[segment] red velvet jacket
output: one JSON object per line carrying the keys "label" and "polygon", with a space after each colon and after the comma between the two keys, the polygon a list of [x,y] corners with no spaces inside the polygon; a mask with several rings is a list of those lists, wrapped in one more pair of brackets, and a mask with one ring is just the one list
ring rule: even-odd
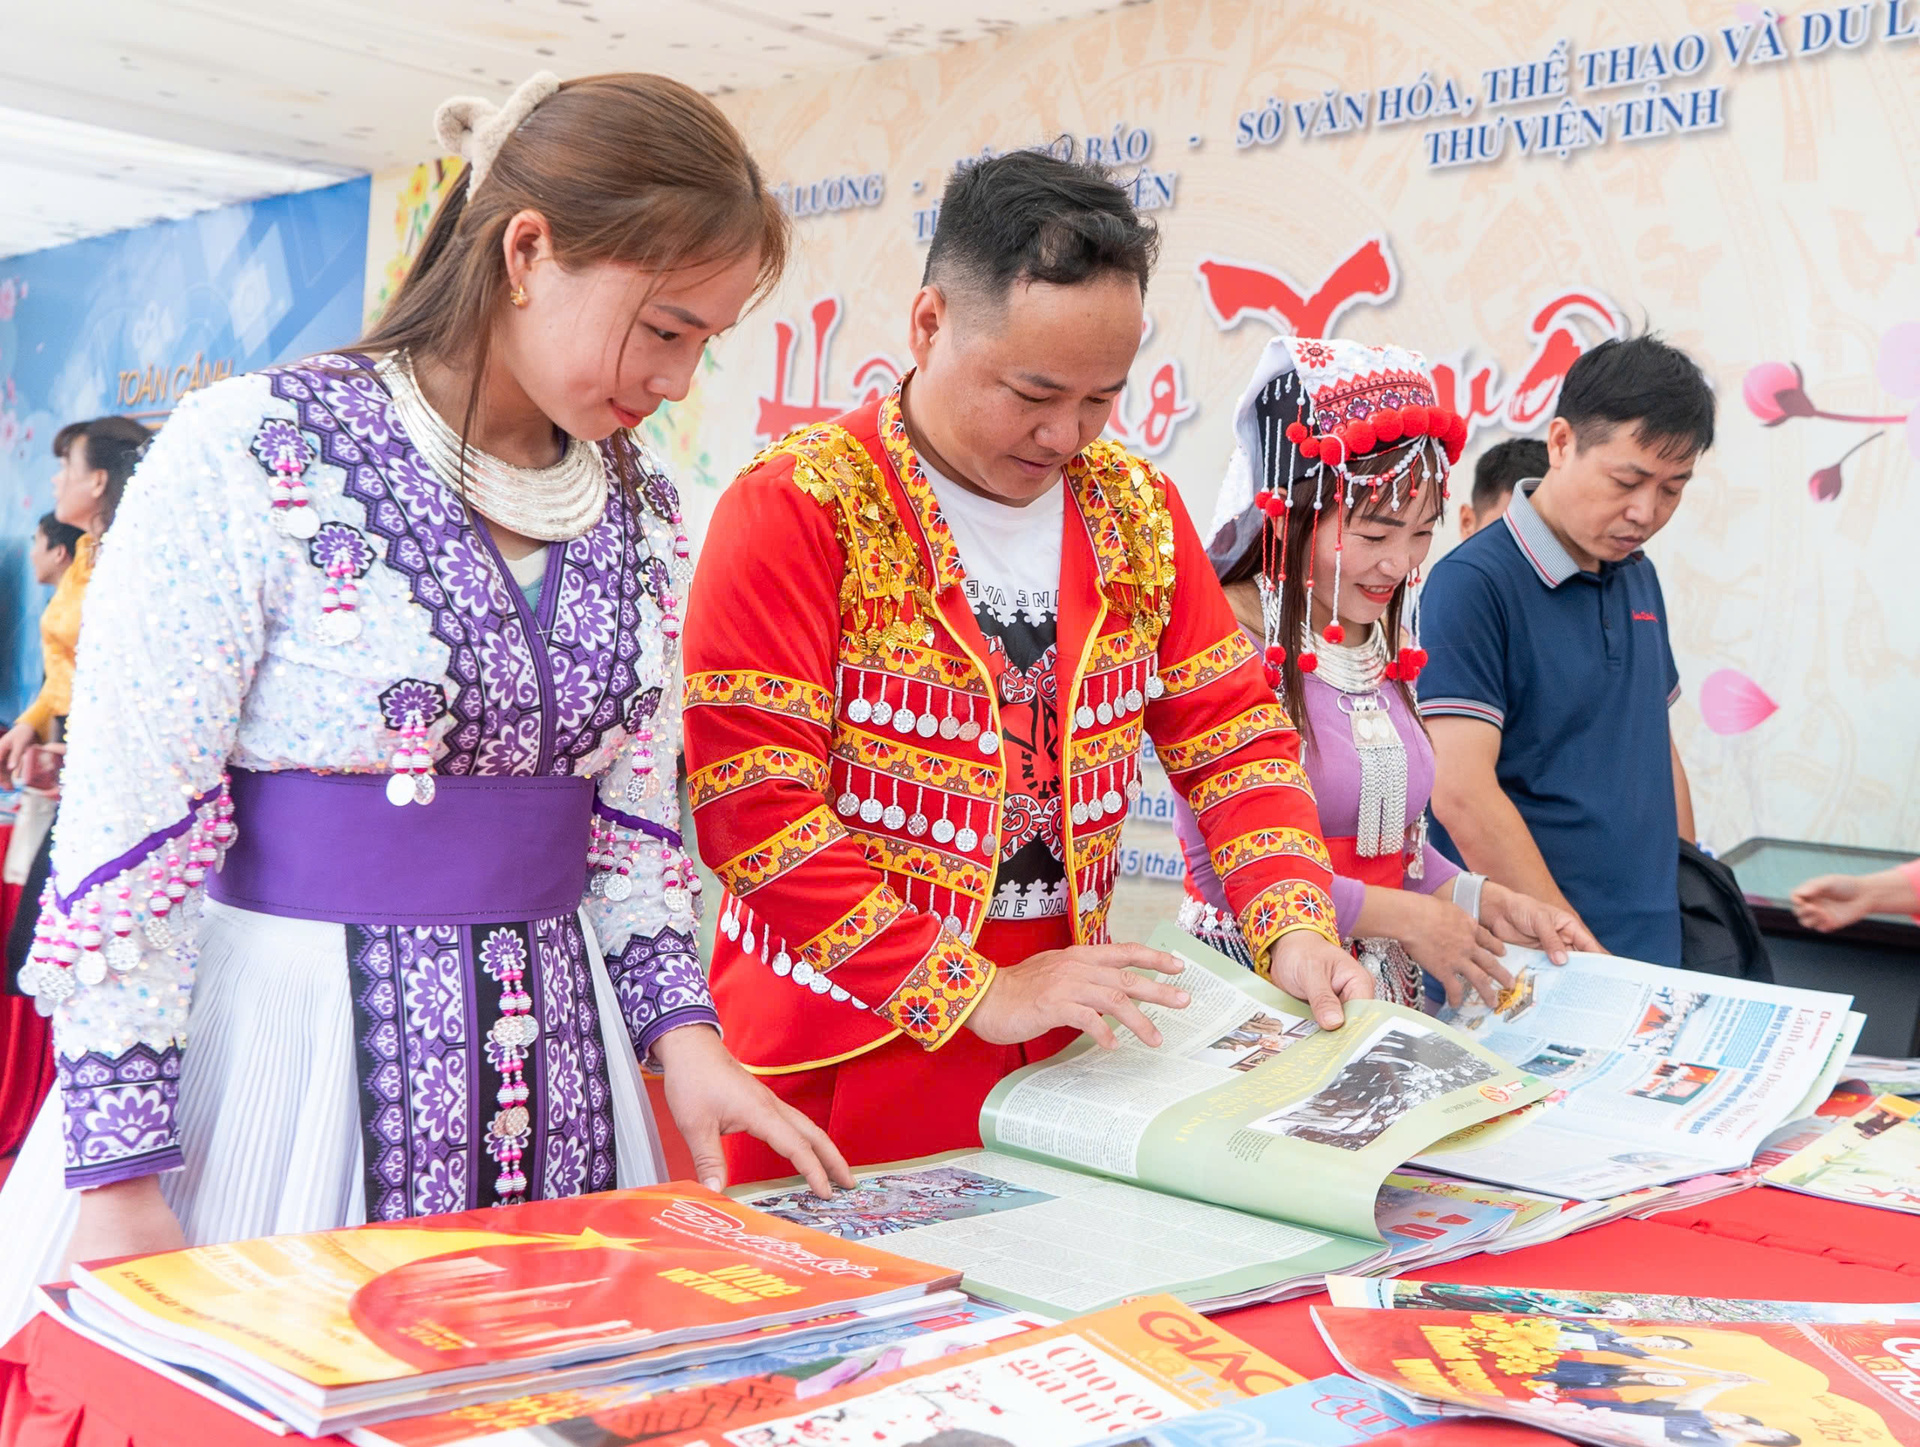
{"label": "red velvet jacket", "polygon": [[[704,543],[685,622],[686,746],[698,847],[727,890],[712,968],[713,993],[735,1055],[760,1074],[820,1067],[864,1053],[904,1032],[931,1049],[959,1029],[1001,965],[975,948],[993,892],[1006,781],[986,645],[964,596],[959,555],[906,437],[896,395],[799,431],[762,453],[722,496]],[[1122,821],[1135,799],[1143,729],[1197,816],[1257,961],[1284,932],[1307,927],[1334,939],[1328,862],[1293,726],[1272,698],[1173,486],[1149,465],[1102,440],[1070,462],[1057,633],[1064,849],[1070,908],[1059,943],[1104,941]]]}

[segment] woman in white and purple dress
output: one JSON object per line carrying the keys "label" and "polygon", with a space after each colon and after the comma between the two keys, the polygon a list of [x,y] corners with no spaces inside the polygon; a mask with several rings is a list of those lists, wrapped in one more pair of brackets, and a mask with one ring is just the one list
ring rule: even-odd
{"label": "woman in white and purple dress", "polygon": [[499,111],[476,101],[442,107],[442,138],[470,160],[385,321],[357,349],[230,380],[184,400],[133,479],[89,598],[75,684],[63,805],[41,938],[22,982],[53,1015],[60,1082],[0,1197],[10,1244],[0,1276],[0,1335],[25,1308],[27,1287],[79,1259],[574,1194],[658,1180],[663,1167],[637,1065],[651,1056],[704,1179],[720,1179],[719,1133],[747,1129],[790,1157],[820,1190],[846,1169],[822,1134],[735,1064],[721,1042],[695,944],[694,873],[677,832],[678,620],[689,566],[674,487],[628,429],[685,390],[704,345],[778,275],[788,241],[783,217],[731,126],[697,93],[655,76],[609,76],[563,85],[541,76]]}

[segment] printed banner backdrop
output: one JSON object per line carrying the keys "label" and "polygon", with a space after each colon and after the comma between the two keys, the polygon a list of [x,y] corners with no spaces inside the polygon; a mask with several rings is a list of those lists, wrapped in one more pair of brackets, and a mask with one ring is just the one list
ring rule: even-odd
{"label": "printed banner backdrop", "polygon": [[38,519],[51,505],[52,437],[65,423],[115,411],[157,425],[185,393],[221,378],[348,342],[360,332],[369,186],[364,178],[310,192],[262,200],[0,261],[0,713],[11,719],[32,697],[42,677],[37,621],[47,593],[32,580],[25,556]]}
{"label": "printed banner backdrop", "polygon": [[[1920,505],[1920,2],[1876,0],[1779,17],[1744,3],[1441,7],[1396,0],[1305,7],[1240,0],[1158,0],[942,52],[723,99],[798,217],[799,254],[780,295],[717,345],[693,396],[655,426],[699,526],[731,474],[772,436],[891,385],[905,364],[904,323],[942,183],[958,161],[1068,137],[1079,152],[1114,160],[1165,233],[1146,341],[1114,430],[1168,469],[1204,521],[1230,450],[1229,415],[1259,350],[1279,330],[1397,342],[1425,351],[1476,428],[1468,455],[1508,434],[1543,430],[1567,364],[1597,337],[1651,326],[1693,353],[1719,389],[1720,434],[1671,525],[1655,542],[1686,692],[1673,717],[1704,837],[1720,850],[1758,834],[1920,850],[1920,620],[1911,555]],[[370,272],[384,276],[406,226],[379,207]],[[1159,844],[1130,861],[1147,875],[1170,867]],[[383,195],[419,200],[406,172],[383,180]]]}

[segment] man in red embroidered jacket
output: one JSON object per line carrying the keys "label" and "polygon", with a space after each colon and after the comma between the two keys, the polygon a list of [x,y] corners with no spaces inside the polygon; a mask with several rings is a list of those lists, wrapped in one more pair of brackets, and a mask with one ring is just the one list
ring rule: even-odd
{"label": "man in red embroidered jacket", "polygon": [[[1345,1000],[1371,995],[1370,977],[1336,942],[1325,850],[1297,742],[1227,604],[1176,491],[1149,465],[1099,438],[1136,354],[1156,237],[1115,184],[1090,169],[1026,151],[980,164],[950,182],[909,326],[916,369],[894,395],[790,436],[759,457],[722,497],[703,548],[685,622],[686,744],[698,847],[725,887],[712,973],[713,994],[735,1055],[825,1128],[856,1164],[976,1144],[979,1106],[998,1079],[1088,1030],[1110,1044],[1104,1013],[1154,1045],[1159,1042],[1137,1002],[1184,1005],[1171,957],[1108,939],[1106,924],[1122,822],[1135,799],[1143,733],[1196,812],[1259,969],[1337,1028]],[[726,1141],[735,1181],[786,1173],[786,1163],[746,1136]]]}

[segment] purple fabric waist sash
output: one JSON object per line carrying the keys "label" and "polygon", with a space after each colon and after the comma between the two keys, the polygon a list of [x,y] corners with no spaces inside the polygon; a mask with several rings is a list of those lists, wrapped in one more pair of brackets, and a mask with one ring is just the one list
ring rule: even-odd
{"label": "purple fabric waist sash", "polygon": [[209,895],[222,904],[279,916],[359,924],[457,925],[528,921],[571,914],[580,906],[588,884],[587,854],[594,789],[590,780],[570,777],[440,776],[432,804],[396,807],[386,799],[386,774],[323,774],[305,771],[257,772],[236,769],[229,771],[237,836],[219,873],[208,876]]}

